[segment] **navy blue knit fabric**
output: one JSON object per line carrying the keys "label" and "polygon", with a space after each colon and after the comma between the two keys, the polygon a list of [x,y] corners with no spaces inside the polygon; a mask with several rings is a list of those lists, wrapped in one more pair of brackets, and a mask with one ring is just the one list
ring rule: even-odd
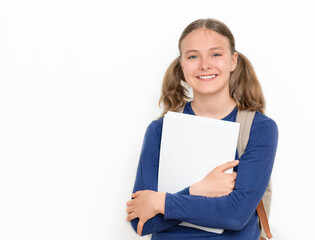
{"label": "navy blue knit fabric", "polygon": [[[189,195],[189,186],[178,193],[173,194],[167,193],[165,203],[165,215],[160,214],[149,220],[144,224],[143,235],[152,234],[152,239],[156,240],[161,239],[207,239],[226,240],[230,239],[237,240],[256,240],[259,236],[258,217],[255,209],[260,201],[267,187],[272,170],[277,147],[278,135],[278,131],[276,123],[271,119],[261,113],[257,112],[254,118],[247,147],[245,152],[239,160],[241,161],[235,170],[237,173],[237,177],[234,191],[228,195],[223,197],[213,198]],[[144,138],[133,192],[147,189],[157,191],[160,147],[163,121],[163,118],[151,122],[148,127]],[[177,225],[182,221],[206,227],[226,229],[222,234],[209,233],[198,229],[179,226]],[[237,111],[236,106],[233,111],[227,116],[223,120],[235,122]],[[184,113],[195,115],[191,107],[191,103],[187,103],[184,109]],[[134,219],[131,223],[136,232],[138,219]],[[180,171],[180,161],[177,169]],[[238,159],[237,149],[236,151],[236,159]]]}

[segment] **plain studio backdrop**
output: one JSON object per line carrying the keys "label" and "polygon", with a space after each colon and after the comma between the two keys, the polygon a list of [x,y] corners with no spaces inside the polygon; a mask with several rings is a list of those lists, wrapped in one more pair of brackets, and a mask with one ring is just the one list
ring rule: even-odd
{"label": "plain studio backdrop", "polygon": [[315,18],[311,1],[194,1],[83,1],[15,1],[3,0],[0,4],[0,240],[55,240],[140,239],[126,221],[125,205],[132,191],[144,133],[148,124],[160,115],[158,103],[163,75],[170,62],[178,55],[177,44],[182,30],[193,20],[210,17],[219,19],[228,25],[236,37],[236,49],[246,55],[255,67],[267,101],[267,114],[277,122],[280,134],[278,150],[272,176],[274,189],[270,221],[275,240],[309,239],[313,236],[314,168],[314,67]]}

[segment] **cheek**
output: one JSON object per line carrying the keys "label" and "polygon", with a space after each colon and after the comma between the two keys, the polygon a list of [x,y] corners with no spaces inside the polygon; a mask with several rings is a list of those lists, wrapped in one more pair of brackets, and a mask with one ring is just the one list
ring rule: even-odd
{"label": "cheek", "polygon": [[191,82],[190,78],[191,80],[192,72],[192,68],[190,64],[184,64],[186,63],[182,64],[182,70],[184,75],[185,81],[186,81],[189,86]]}
{"label": "cheek", "polygon": [[182,70],[184,74],[185,78],[191,77],[191,76],[195,74],[195,73],[198,68],[198,64],[196,60],[195,62],[185,63],[183,63],[182,68]]}
{"label": "cheek", "polygon": [[232,63],[230,59],[224,59],[226,60],[218,61],[216,66],[224,73],[228,73],[229,74],[231,70]]}

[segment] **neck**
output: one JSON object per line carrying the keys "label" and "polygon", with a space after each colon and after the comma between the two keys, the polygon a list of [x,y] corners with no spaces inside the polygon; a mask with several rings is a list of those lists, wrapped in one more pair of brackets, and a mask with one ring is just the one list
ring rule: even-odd
{"label": "neck", "polygon": [[235,101],[228,95],[217,96],[201,95],[196,95],[198,96],[194,96],[194,100],[193,100],[191,105],[194,112],[197,116],[209,117],[212,118],[217,119],[221,119],[228,115],[234,108],[236,105]]}

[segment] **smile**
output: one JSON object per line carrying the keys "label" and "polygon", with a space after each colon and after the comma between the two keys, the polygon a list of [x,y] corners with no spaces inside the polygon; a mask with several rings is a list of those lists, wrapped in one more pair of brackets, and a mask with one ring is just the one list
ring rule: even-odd
{"label": "smile", "polygon": [[218,75],[214,74],[212,75],[207,75],[201,76],[197,76],[198,79],[203,80],[208,80],[213,79]]}

